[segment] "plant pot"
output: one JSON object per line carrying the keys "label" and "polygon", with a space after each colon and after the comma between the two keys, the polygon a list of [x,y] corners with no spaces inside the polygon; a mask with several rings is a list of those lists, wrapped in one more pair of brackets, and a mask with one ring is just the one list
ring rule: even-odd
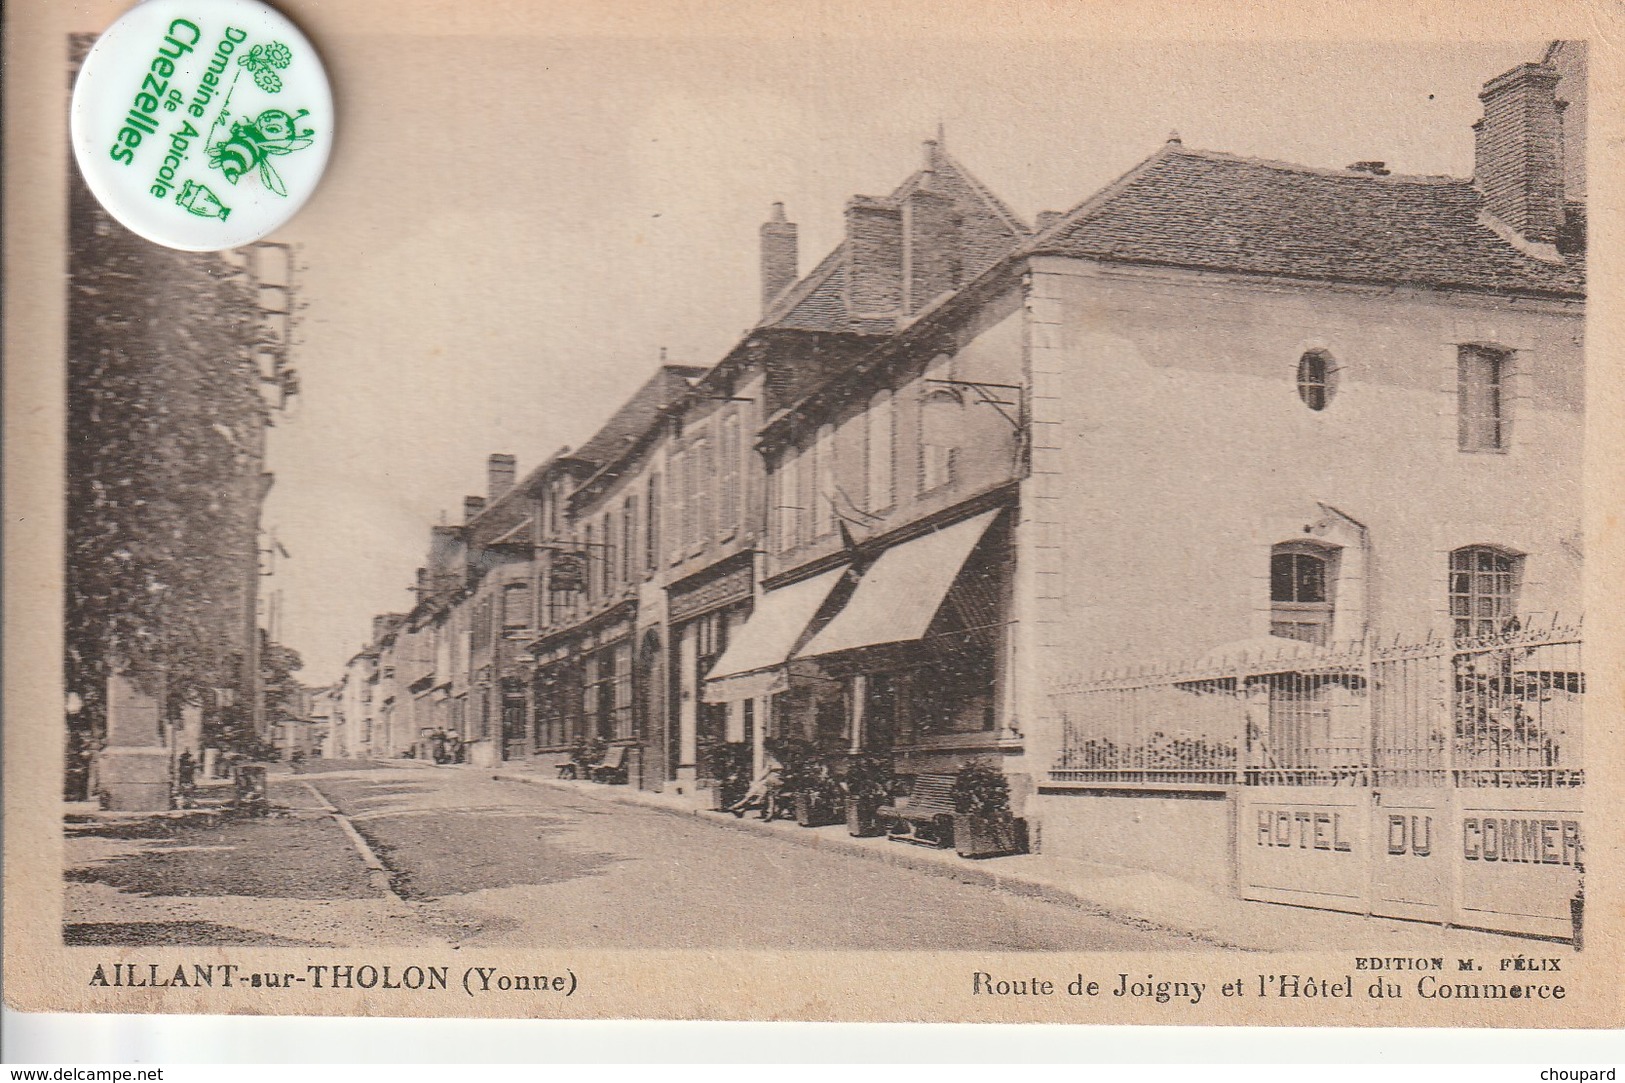
{"label": "plant pot", "polygon": [[797,824],[803,827],[814,827],[831,825],[840,822],[840,813],[830,801],[818,794],[807,791],[795,793],[794,804]]}
{"label": "plant pot", "polygon": [[883,826],[878,816],[878,810],[883,802],[883,798],[867,797],[849,797],[846,801],[846,821],[849,834],[853,837],[874,837],[883,833]]}
{"label": "plant pot", "polygon": [[1021,849],[1017,822],[1008,814],[988,816],[974,814],[956,813],[953,817],[954,846],[959,856],[967,858],[979,858],[1018,853]]}

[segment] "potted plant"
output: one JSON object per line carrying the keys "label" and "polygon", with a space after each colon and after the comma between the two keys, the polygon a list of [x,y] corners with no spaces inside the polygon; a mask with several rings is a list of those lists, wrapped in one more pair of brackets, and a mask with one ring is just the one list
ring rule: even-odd
{"label": "potted plant", "polygon": [[1016,822],[1011,813],[1009,784],[1003,773],[990,763],[978,760],[967,763],[956,773],[951,792],[954,803],[954,845],[959,856],[970,858],[994,856],[1019,852],[1020,848]]}
{"label": "potted plant", "polygon": [[891,757],[866,753],[851,757],[847,762],[840,782],[844,797],[847,827],[852,837],[871,837],[882,833],[882,826],[878,817],[878,809],[891,799],[895,777]]}
{"label": "potted plant", "polygon": [[752,753],[750,746],[743,742],[712,741],[704,748],[702,760],[707,778],[711,780],[721,809],[729,808],[744,797],[751,783]]}
{"label": "potted plant", "polygon": [[844,795],[828,764],[822,763],[815,775],[812,785],[798,792],[795,801],[797,823],[804,827],[828,826],[842,822],[844,811]]}
{"label": "potted plant", "polygon": [[781,774],[781,790],[794,808],[797,822],[804,827],[822,826],[839,822],[841,817],[842,794],[832,775],[828,761],[812,743],[799,738],[788,738],[779,741],[778,757],[783,767]]}

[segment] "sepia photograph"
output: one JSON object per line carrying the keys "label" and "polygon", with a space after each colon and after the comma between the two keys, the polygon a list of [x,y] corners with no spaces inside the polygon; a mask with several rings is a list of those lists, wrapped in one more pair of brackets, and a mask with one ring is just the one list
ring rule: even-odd
{"label": "sepia photograph", "polygon": [[[58,76],[35,103],[51,114],[57,351],[7,360],[58,374],[28,483],[61,512],[36,531],[61,576],[40,588],[61,628],[28,624],[29,714],[7,713],[7,791],[28,763],[28,816],[8,816],[8,912],[27,886],[31,1005],[90,1011],[890,1020],[1575,1026],[1617,1024],[1617,879],[1595,789],[1608,723],[1591,688],[1608,655],[1588,617],[1587,519],[1608,496],[1589,479],[1587,285],[1589,38],[1509,21],[1474,38],[1043,36],[1027,18],[995,34],[818,32],[814,16],[724,28],[496,5],[465,14],[420,4],[396,25],[288,2],[314,52],[242,31],[176,51],[174,82],[220,138],[153,189],[207,232],[252,198],[275,198],[313,140],[333,148],[308,204],[265,238],[208,252],[165,247],[120,211],[67,145],[69,95],[115,5],[38,19]],[[297,98],[301,66],[326,64],[331,116]]]}

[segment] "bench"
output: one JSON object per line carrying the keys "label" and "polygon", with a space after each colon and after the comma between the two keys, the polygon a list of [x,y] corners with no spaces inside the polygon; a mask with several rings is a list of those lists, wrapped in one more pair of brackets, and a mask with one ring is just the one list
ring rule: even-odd
{"label": "bench", "polygon": [[625,782],[627,769],[626,760],[627,746],[616,746],[610,748],[601,762],[591,767],[589,773],[592,780],[600,782]]}
{"label": "bench", "polygon": [[563,780],[575,780],[578,776],[578,764],[573,760],[565,760],[554,764],[557,774],[557,778]]}
{"label": "bench", "polygon": [[952,792],[955,775],[945,774],[921,774],[915,777],[908,796],[895,804],[883,806],[876,812],[881,821],[889,821],[888,836],[893,840],[945,848],[953,844],[953,816],[955,808]]}

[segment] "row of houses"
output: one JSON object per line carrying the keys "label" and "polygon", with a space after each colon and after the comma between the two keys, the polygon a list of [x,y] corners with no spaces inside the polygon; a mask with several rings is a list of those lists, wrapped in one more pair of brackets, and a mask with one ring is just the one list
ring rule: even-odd
{"label": "row of houses", "polygon": [[[1460,887],[1462,872],[1439,857],[1422,888],[1383,865],[1382,756],[1402,756],[1425,819],[1488,822],[1463,792],[1542,794],[1548,804],[1496,816],[1578,817],[1578,727],[1571,715],[1494,745],[1464,722],[1462,659],[1564,655],[1529,679],[1478,687],[1514,713],[1581,692],[1578,662],[1584,299],[1584,47],[1565,42],[1484,84],[1473,178],[1399,175],[1374,161],[1328,170],[1190,148],[1176,136],[1074,209],[1025,222],[936,140],[892,191],[847,201],[844,240],[803,274],[795,226],[777,204],[759,230],[762,317],[723,357],[704,367],[662,363],[584,445],[556,450],[521,475],[512,454],[490,456],[487,492],[466,499],[461,523],[434,526],[409,611],[379,615],[334,693],[331,755],[398,758],[434,730],[457,733],[473,763],[561,759],[584,738],[623,747],[630,785],[691,794],[704,787],[708,747],[797,737],[833,752],[886,752],[902,774],[949,771],[975,758],[1000,765],[1035,844],[1055,853],[1177,872],[1258,896],[1381,912],[1386,897],[1431,898],[1455,920],[1518,924],[1487,913],[1556,907]],[[1338,846],[1264,844],[1247,816],[1321,815],[1335,791]],[[1372,644],[1401,651],[1421,708],[1395,715],[1396,687]],[[1514,890],[1567,898],[1566,878]]]}

